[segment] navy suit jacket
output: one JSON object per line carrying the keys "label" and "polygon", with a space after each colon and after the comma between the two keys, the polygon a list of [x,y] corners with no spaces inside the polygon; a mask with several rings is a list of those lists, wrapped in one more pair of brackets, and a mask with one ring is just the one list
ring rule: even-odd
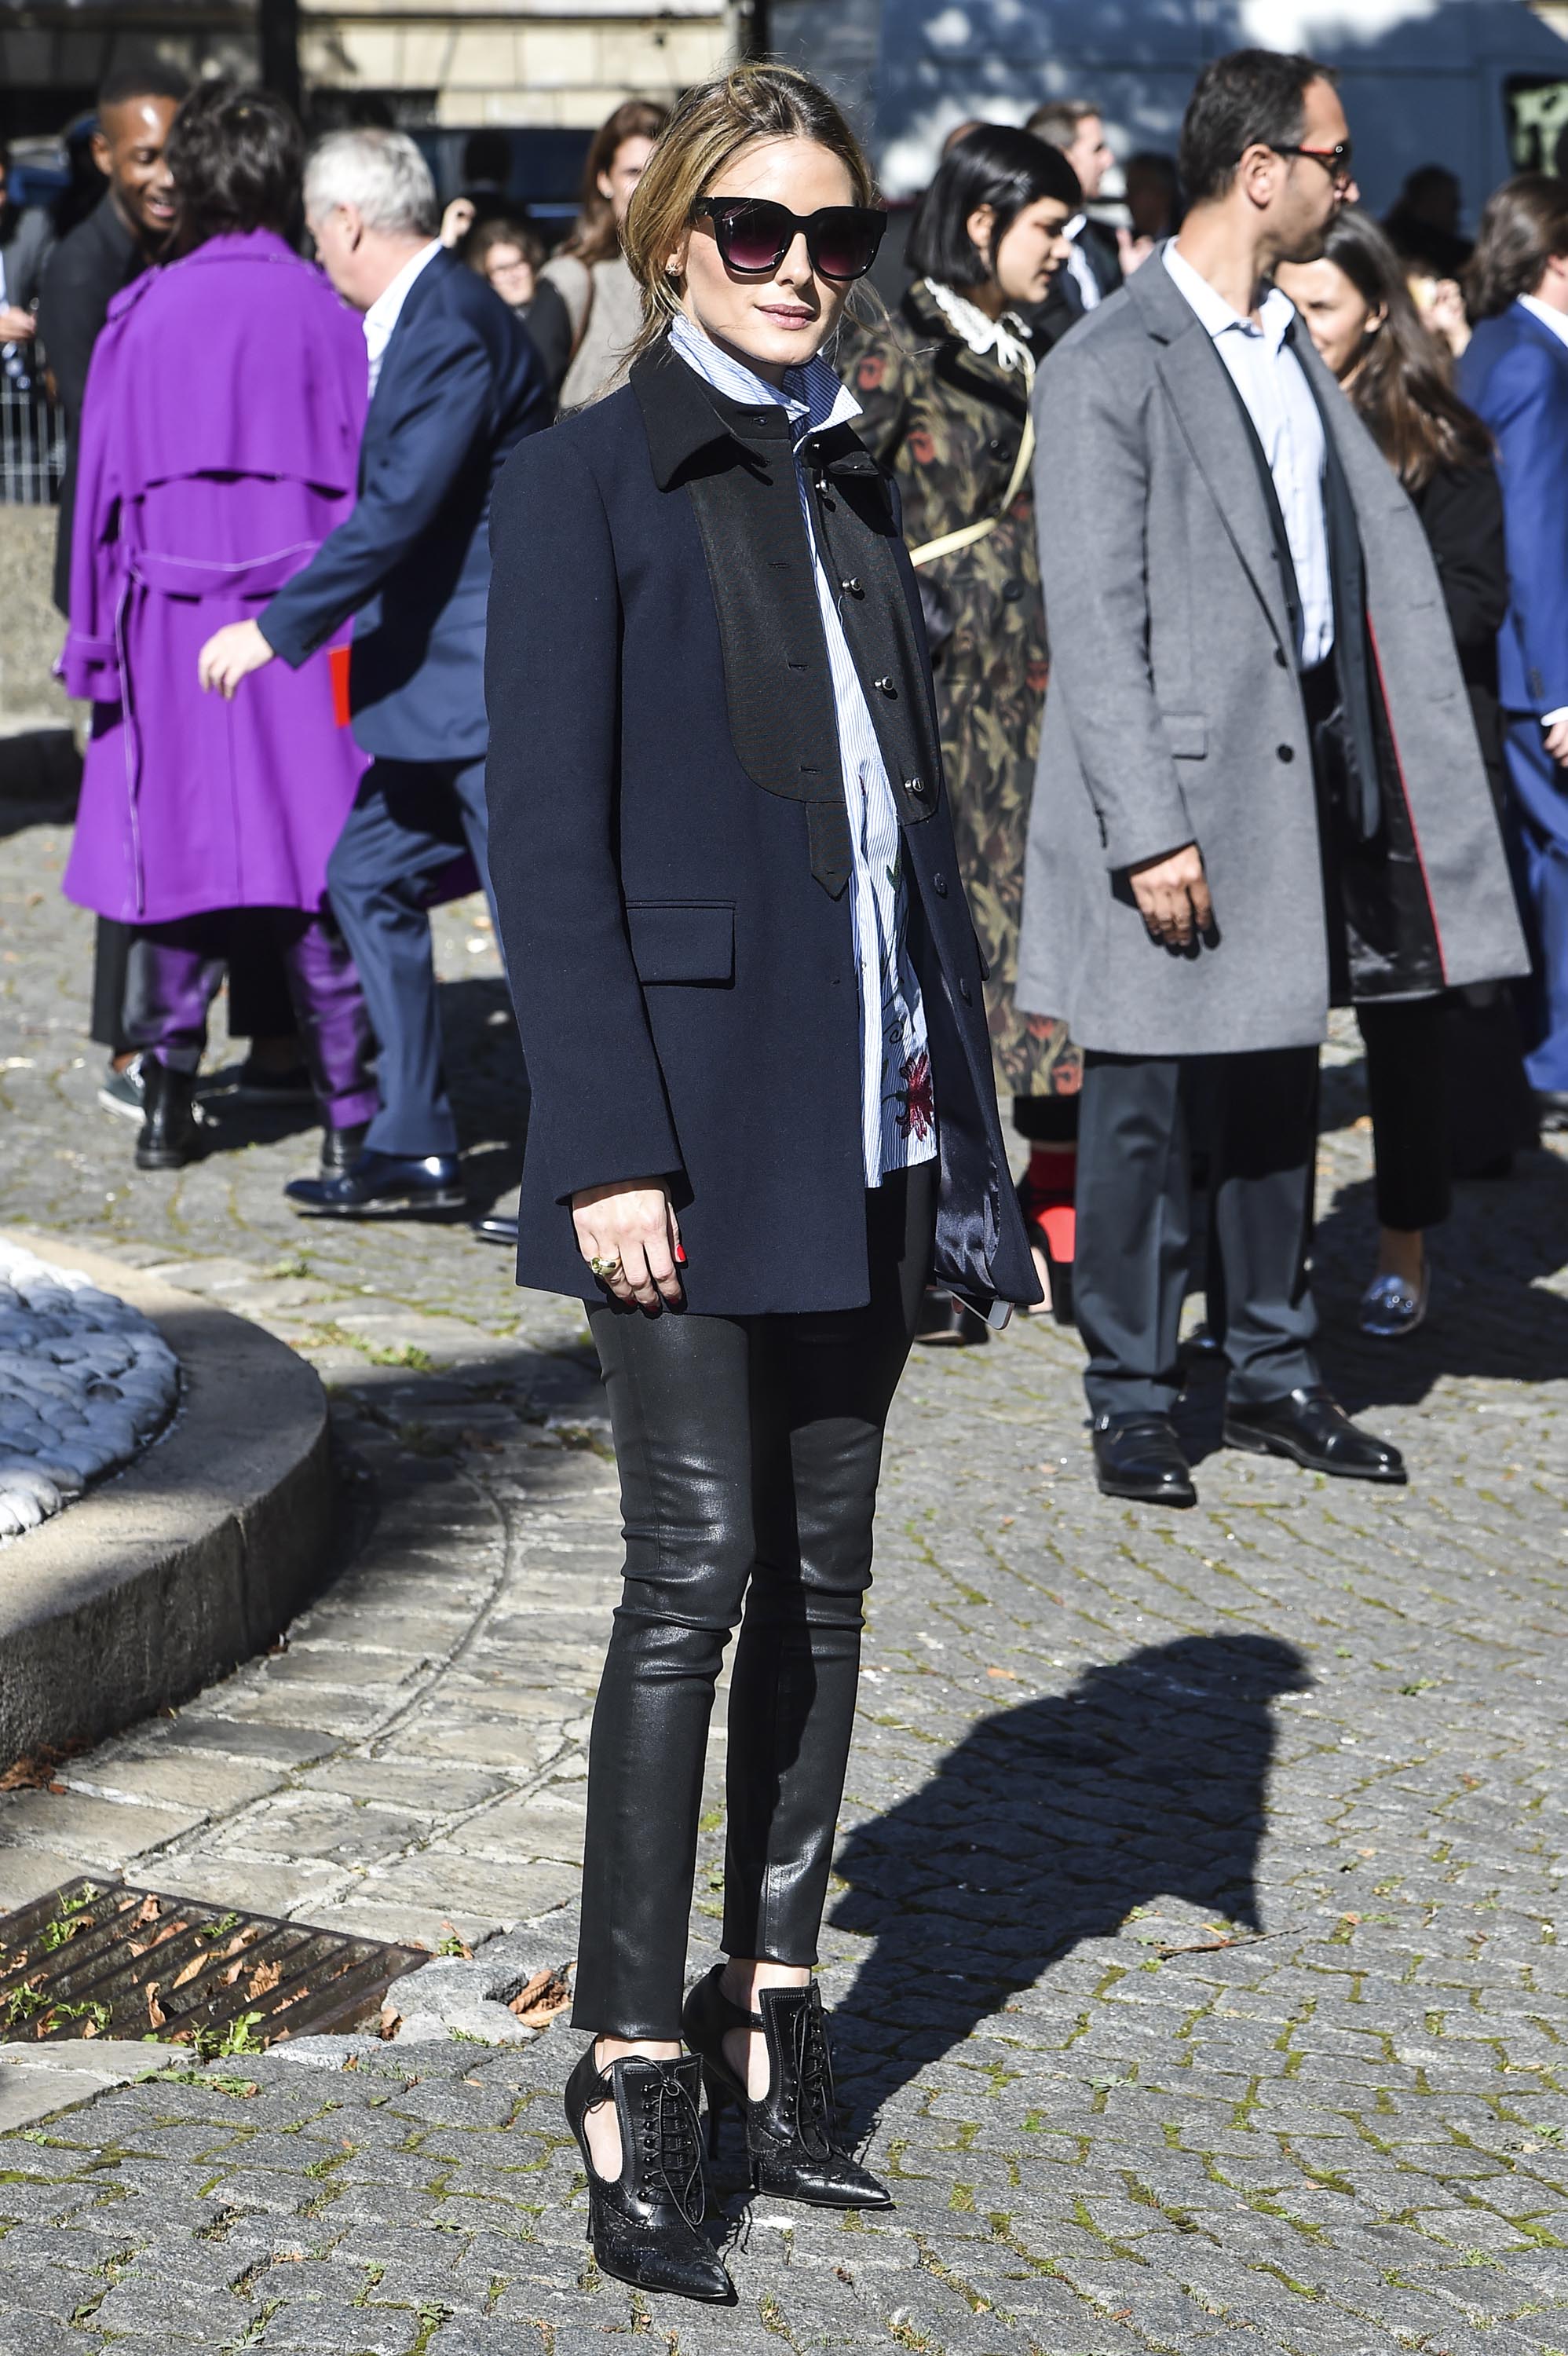
{"label": "navy suit jacket", "polygon": [[296,667],[355,615],[349,696],[356,739],[371,755],[411,761],[472,761],[487,748],[483,672],[489,576],[488,516],[492,487],[501,466],[518,440],[549,423],[550,403],[542,369],[523,325],[482,278],[443,250],[431,260],[411,288],[386,350],[363,436],[356,509],[259,616],[263,634],[283,659]]}
{"label": "navy suit jacket", "polygon": [[1510,594],[1509,612],[1499,636],[1499,701],[1505,710],[1537,715],[1568,707],[1568,347],[1517,300],[1502,316],[1480,322],[1459,366],[1459,391],[1494,434],[1503,498]]}

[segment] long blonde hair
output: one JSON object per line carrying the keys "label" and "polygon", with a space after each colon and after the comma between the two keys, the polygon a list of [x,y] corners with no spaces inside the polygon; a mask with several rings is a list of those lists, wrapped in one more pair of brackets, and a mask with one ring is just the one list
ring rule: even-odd
{"label": "long blonde hair", "polygon": [[754,140],[795,138],[812,141],[840,158],[850,176],[857,205],[871,205],[876,199],[875,179],[862,148],[838,106],[816,83],[793,68],[750,61],[691,89],[675,108],[641,176],[622,230],[622,248],[643,293],[644,322],[632,351],[634,358],[655,343],[681,307],[666,263],[691,226],[693,207],[736,153]]}

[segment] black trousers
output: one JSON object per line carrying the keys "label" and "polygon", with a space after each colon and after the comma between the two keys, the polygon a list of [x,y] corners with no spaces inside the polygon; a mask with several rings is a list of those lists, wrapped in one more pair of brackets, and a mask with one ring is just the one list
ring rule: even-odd
{"label": "black trousers", "polygon": [[805,1966],[814,1962],[851,1736],[884,1422],[909,1350],[931,1257],[936,1180],[930,1163],[867,1194],[870,1303],[837,1313],[731,1318],[594,1307],[589,1316],[603,1365],[620,1471],[626,1551],[625,1580],[595,1708],[591,1745],[581,1944],[572,2019],[576,2026],[603,2035],[677,2040],[709,1721],[726,1643],[739,1622],[729,1714],[724,1947],[727,1954]]}
{"label": "black trousers", "polygon": [[1365,1049],[1367,1084],[1374,1149],[1377,1215],[1382,1227],[1422,1231],[1445,1222],[1452,1207],[1452,1148],[1448,1071],[1448,1001],[1440,996],[1416,1000],[1360,1003],[1355,1010]]}
{"label": "black trousers", "polygon": [[[226,913],[229,930],[229,1029],[232,1038],[284,1039],[295,1034],[296,1022],[286,975],[267,920],[271,911],[237,910]],[[90,1037],[116,1056],[134,1051],[126,1023],[129,959],[138,927],[101,916],[96,920]]]}
{"label": "black trousers", "polygon": [[1210,1321],[1229,1361],[1229,1396],[1239,1404],[1259,1404],[1320,1379],[1311,1349],[1317,1324],[1307,1278],[1316,1143],[1317,1052],[1299,1049],[1186,1058],[1086,1055],[1079,1144],[1074,1304],[1089,1355],[1084,1386],[1094,1417],[1171,1412],[1179,1391],[1179,1330],[1191,1248],[1192,1151],[1207,1149],[1211,1169]]}

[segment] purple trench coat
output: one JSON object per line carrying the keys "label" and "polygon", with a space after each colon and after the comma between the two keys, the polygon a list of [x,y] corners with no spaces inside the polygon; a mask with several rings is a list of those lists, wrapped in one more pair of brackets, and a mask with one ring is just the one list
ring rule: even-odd
{"label": "purple trench coat", "polygon": [[148,273],[116,298],[93,353],[82,414],[71,573],[71,625],[61,665],[68,691],[97,705],[64,891],[80,904],[121,921],[152,925],[209,910],[260,905],[317,911],[325,903],[325,867],[367,762],[347,728],[336,725],[327,650],[293,670],[278,661],[244,681],[232,703],[198,689],[197,651],[219,626],[254,615],[351,510],[367,395],[367,359],[361,327],[319,272],[265,230],[216,238],[172,265]]}

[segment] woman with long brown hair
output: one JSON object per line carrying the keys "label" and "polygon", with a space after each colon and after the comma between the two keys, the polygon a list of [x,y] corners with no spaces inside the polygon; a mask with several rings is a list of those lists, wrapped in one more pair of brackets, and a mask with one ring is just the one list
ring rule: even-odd
{"label": "woman with long brown hair", "polygon": [[569,412],[598,398],[620,381],[643,320],[641,292],[622,252],[621,232],[638,179],[667,119],[667,110],[652,102],[633,98],[616,108],[592,138],[585,163],[581,206],[572,231],[540,275],[559,291],[571,317],[572,355],[559,393],[561,408]]}
{"label": "woman with long brown hair", "polygon": [[[886,477],[853,430],[858,405],[821,356],[883,231],[867,161],[836,105],[800,73],[752,63],[688,92],[644,171],[624,232],[645,316],[628,384],[517,453],[496,492],[488,651],[490,845],[501,927],[532,1091],[520,1209],[519,1282],[583,1299],[603,1371],[622,1485],[626,1576],[593,1717],[574,2025],[592,2036],[565,2093],[587,2174],[598,2264],[636,2286],[712,2300],[733,2294],[706,2238],[696,2102],[740,2114],[756,2189],[831,2209],[886,2208],[890,2196],[845,2147],[835,2121],[827,2026],[812,1975],[852,1730],[882,1435],[929,1275],[998,1316],[1038,1292],[997,1115],[978,952],[960,880],[917,591]],[[724,1955],[682,2001],[709,1718],[726,1644],[739,1624],[727,1733]]]}
{"label": "woman with long brown hair", "polygon": [[[1447,358],[1419,319],[1400,255],[1383,229],[1359,209],[1347,206],[1330,222],[1321,260],[1280,267],[1276,278],[1417,509],[1433,550],[1487,767],[1500,810],[1504,792],[1497,692],[1497,634],[1507,614],[1509,592],[1501,499],[1488,431],[1452,388]],[[1533,1134],[1509,994],[1500,982],[1446,996],[1358,1002],[1373,1135],[1380,1238],[1378,1268],[1360,1302],[1362,1330],[1388,1339],[1407,1334],[1423,1321],[1430,1293],[1424,1233],[1448,1217],[1456,1155],[1468,1174],[1499,1163]]]}

